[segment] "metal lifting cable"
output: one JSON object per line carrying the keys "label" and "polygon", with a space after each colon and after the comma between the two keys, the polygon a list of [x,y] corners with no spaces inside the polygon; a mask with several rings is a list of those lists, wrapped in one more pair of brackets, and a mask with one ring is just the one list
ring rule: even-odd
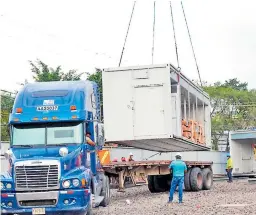
{"label": "metal lifting cable", "polygon": [[193,46],[191,37],[187,21],[183,5],[182,1],[181,0],[181,4],[185,20],[187,28],[188,33],[190,40],[191,45],[194,57],[197,69],[200,82],[202,88],[202,82],[199,69],[196,58],[195,53]]}
{"label": "metal lifting cable", "polygon": [[129,31],[130,26],[132,19],[135,6],[136,2],[135,0],[134,3],[131,15],[128,27],[125,39],[124,44],[121,55],[119,63],[119,67],[120,67],[122,60],[123,54],[125,47],[126,42]]}
{"label": "metal lifting cable", "polygon": [[170,7],[172,22],[174,36],[175,46],[176,52],[176,56],[177,60],[178,70],[180,70],[179,61],[178,50],[176,38],[175,30],[174,21],[172,8],[171,1],[170,2]]}
{"label": "metal lifting cable", "polygon": [[154,12],[153,25],[153,35],[152,48],[152,64],[153,64],[154,50],[154,44],[155,30],[155,0],[154,3]]}

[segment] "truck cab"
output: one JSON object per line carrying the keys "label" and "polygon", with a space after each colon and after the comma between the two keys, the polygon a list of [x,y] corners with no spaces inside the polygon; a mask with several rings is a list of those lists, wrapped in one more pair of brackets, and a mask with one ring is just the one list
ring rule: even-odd
{"label": "truck cab", "polygon": [[[4,154],[9,162],[9,167],[7,172],[1,176],[1,185],[2,199],[1,210],[3,214],[92,214],[92,207],[108,205],[110,196],[109,185],[109,179],[104,173],[98,157],[98,150],[101,150],[104,143],[104,139],[101,133],[100,112],[100,99],[97,84],[89,81],[63,81],[59,82],[39,82],[25,85],[23,89],[17,94],[12,111],[9,118],[9,128],[11,140],[11,148]],[[86,143],[86,133],[90,133],[90,139],[95,143],[94,147]]]}

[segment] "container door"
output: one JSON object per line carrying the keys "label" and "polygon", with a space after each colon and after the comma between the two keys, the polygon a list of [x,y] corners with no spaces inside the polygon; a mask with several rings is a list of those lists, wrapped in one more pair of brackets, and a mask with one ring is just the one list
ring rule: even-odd
{"label": "container door", "polygon": [[242,146],[242,165],[243,173],[248,173],[252,172],[252,151],[251,144],[247,144],[245,142]]}
{"label": "container door", "polygon": [[[256,144],[254,144],[252,145],[253,157],[253,172],[256,172],[256,148],[254,148]],[[256,141],[255,140],[255,142],[256,142]]]}
{"label": "container door", "polygon": [[253,159],[253,172],[255,172],[256,174],[256,156],[254,156]]}
{"label": "container door", "polygon": [[178,134],[177,125],[177,106],[176,102],[177,104],[176,98],[177,100],[176,95],[172,95],[172,101],[171,99],[172,103],[172,124],[173,134],[177,135]]}
{"label": "container door", "polygon": [[134,137],[138,139],[138,137],[143,138],[153,137],[156,138],[159,136],[166,134],[165,129],[165,123],[164,100],[164,90],[163,85],[151,85],[147,86],[136,86],[134,89]]}

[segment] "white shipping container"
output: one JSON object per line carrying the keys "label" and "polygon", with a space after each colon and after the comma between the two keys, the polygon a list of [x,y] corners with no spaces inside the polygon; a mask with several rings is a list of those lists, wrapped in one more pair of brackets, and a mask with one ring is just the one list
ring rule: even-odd
{"label": "white shipping container", "polygon": [[256,154],[254,154],[254,148],[256,145],[256,131],[234,131],[230,133],[230,138],[229,136],[230,142],[230,152],[233,162],[234,167],[233,170],[234,175],[239,174],[256,174]]}
{"label": "white shipping container", "polygon": [[[103,88],[104,125],[106,142],[110,142],[155,151],[180,151],[203,150],[209,150],[211,142],[210,105],[209,96],[200,88],[188,79],[169,63],[162,65],[138,66],[119,68],[114,68],[104,69],[102,74]],[[182,119],[191,120],[195,120],[201,123],[203,127],[205,139],[205,144],[198,144],[182,137]]]}

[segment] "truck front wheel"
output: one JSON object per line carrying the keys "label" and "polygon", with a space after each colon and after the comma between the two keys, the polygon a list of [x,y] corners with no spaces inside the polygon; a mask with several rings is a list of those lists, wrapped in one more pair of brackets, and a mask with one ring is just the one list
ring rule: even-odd
{"label": "truck front wheel", "polygon": [[88,210],[86,214],[87,215],[93,215],[92,208],[92,199],[90,197],[90,201]]}
{"label": "truck front wheel", "polygon": [[191,190],[193,191],[197,191],[202,190],[203,184],[203,178],[201,169],[199,167],[196,167],[192,168],[190,176],[190,182]]}
{"label": "truck front wheel", "polygon": [[105,206],[109,205],[110,201],[110,184],[109,177],[105,175],[104,174],[103,181],[103,186],[101,194],[101,196],[104,196],[104,198],[100,205],[104,207],[107,207]]}
{"label": "truck front wheel", "polygon": [[89,205],[88,210],[86,214],[87,215],[93,215],[92,208],[92,204],[93,206],[92,201],[92,189],[90,189],[90,201],[88,207]]}

